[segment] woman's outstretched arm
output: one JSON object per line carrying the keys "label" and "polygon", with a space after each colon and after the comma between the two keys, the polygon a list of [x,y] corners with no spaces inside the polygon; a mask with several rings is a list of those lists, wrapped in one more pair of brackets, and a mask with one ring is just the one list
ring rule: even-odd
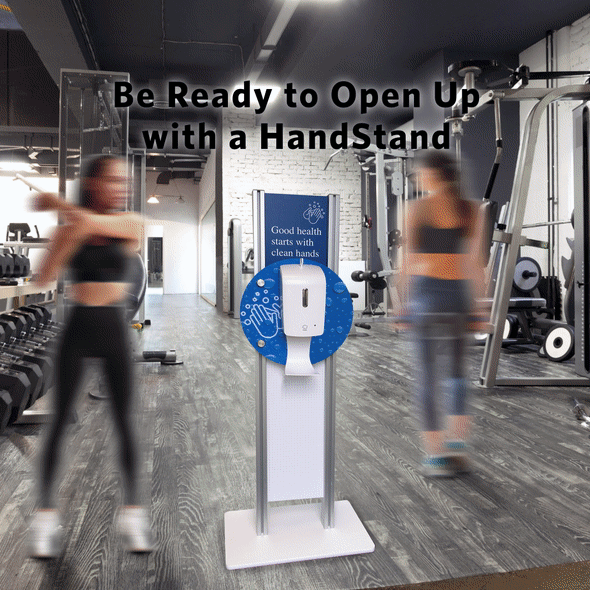
{"label": "woman's outstretched arm", "polygon": [[143,233],[143,219],[135,213],[127,213],[99,214],[67,202],[53,193],[40,193],[35,198],[33,202],[34,209],[41,211],[55,210],[63,213],[68,221],[82,233],[89,236],[97,236],[124,240],[130,242],[131,249],[138,249]]}

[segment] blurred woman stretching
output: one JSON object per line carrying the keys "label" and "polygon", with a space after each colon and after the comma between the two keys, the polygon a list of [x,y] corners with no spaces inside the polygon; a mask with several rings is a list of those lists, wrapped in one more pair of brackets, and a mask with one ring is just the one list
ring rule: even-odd
{"label": "blurred woman stretching", "polygon": [[46,284],[62,270],[69,266],[72,283],[69,296],[74,303],[61,336],[57,354],[55,390],[56,397],[55,414],[41,457],[40,490],[39,508],[34,514],[30,524],[29,539],[31,554],[35,557],[55,557],[61,552],[62,536],[59,514],[54,505],[52,494],[62,439],[75,399],[76,390],[81,380],[84,357],[104,357],[115,425],[120,441],[120,454],[125,493],[125,505],[118,514],[118,529],[128,550],[138,552],[150,551],[154,546],[146,510],[139,505],[137,478],[138,453],[131,425],[130,409],[132,398],[132,361],[125,311],[127,261],[132,252],[137,250],[143,234],[143,220],[134,214],[118,212],[125,206],[127,183],[124,161],[114,156],[100,156],[90,162],[80,179],[80,207],[75,207],[48,193],[38,194],[35,204],[36,210],[58,210],[64,214],[67,223],[59,227],[54,235],[40,272],[39,283]]}

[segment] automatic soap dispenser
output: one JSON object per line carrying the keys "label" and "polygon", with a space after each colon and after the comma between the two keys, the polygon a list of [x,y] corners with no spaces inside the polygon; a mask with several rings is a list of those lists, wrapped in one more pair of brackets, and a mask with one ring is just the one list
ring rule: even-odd
{"label": "automatic soap dispenser", "polygon": [[282,294],[282,307],[283,329],[287,342],[287,358],[285,368],[285,375],[316,375],[310,360],[311,337],[324,334],[324,322],[326,302],[326,278],[321,267],[310,264],[304,265],[302,259],[300,264],[281,265],[280,269]]}

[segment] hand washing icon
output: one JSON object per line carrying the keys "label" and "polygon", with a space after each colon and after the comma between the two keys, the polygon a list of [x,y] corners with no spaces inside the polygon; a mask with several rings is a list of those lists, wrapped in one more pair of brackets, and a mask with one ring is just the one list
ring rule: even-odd
{"label": "hand washing icon", "polygon": [[[278,303],[274,303],[269,308],[259,304],[252,305],[251,308],[247,304],[246,308],[250,308],[250,314],[248,318],[244,320],[244,325],[253,325],[261,337],[268,339],[273,338],[279,331],[281,315],[281,309]],[[243,311],[242,316],[247,315]]]}
{"label": "hand washing icon", "polygon": [[324,218],[325,212],[322,208],[317,202],[312,202],[314,203],[310,204],[303,214],[303,218],[308,221],[312,224],[316,224],[320,220]]}

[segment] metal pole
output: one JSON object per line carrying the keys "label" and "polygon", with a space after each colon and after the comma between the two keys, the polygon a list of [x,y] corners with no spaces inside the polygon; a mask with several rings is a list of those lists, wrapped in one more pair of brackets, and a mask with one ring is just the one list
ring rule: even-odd
{"label": "metal pole", "polygon": [[[334,528],[335,524],[334,488],[335,474],[335,377],[335,359],[333,355],[325,361],[324,440],[324,493],[321,508],[321,520],[324,528]],[[339,236],[339,195],[329,195],[330,208],[328,234],[329,239],[328,248],[328,267],[336,273],[338,273],[339,256],[338,252]]]}
{"label": "metal pole", "polygon": [[242,227],[240,219],[236,218],[231,218],[228,231],[228,250],[230,259],[229,266],[230,294],[230,304],[229,315],[232,315],[234,319],[240,319],[240,314],[239,310],[242,293]]}
{"label": "metal pole", "polygon": [[[59,166],[59,178],[58,193],[60,198],[65,200],[66,194],[66,184],[67,172],[66,168],[67,162],[66,158],[68,146],[68,125],[69,103],[69,95],[67,91],[69,79],[63,70],[61,72],[60,95],[59,134],[58,154]],[[64,294],[64,280],[62,276],[58,277],[56,298],[56,316],[58,322],[63,322],[65,314],[64,305],[65,305]]]}
{"label": "metal pole", "polygon": [[[268,534],[268,473],[267,432],[267,413],[266,392],[267,386],[266,377],[267,373],[266,358],[258,353],[257,372],[256,426],[256,534],[259,536]],[[256,274],[263,268],[265,259],[264,244],[262,229],[264,225],[264,191],[253,191],[253,222],[254,244],[254,274]]]}
{"label": "metal pole", "polygon": [[[133,151],[134,156],[138,156],[140,159],[140,209],[139,213],[143,220],[145,217],[146,189],[146,149],[138,149]],[[140,254],[147,266],[146,253],[146,241],[145,236],[142,236],[140,247]],[[139,311],[139,320],[142,325],[145,320],[145,297],[143,298]]]}
{"label": "metal pole", "polygon": [[557,221],[551,221],[528,224],[523,225],[523,229],[531,228],[548,226],[552,226],[566,224],[570,224],[572,220],[559,220]]}

